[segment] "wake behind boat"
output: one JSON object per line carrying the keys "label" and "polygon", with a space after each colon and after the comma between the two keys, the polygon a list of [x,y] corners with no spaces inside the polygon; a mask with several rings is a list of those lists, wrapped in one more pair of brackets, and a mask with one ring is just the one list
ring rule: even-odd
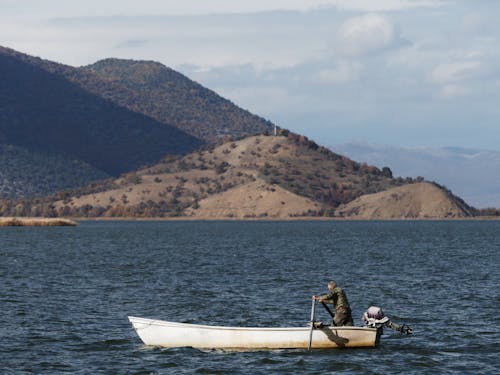
{"label": "wake behind boat", "polygon": [[142,341],[147,345],[171,348],[176,347],[190,347],[202,349],[247,350],[270,349],[324,349],[370,347],[374,347],[379,343],[380,330],[371,327],[333,326],[316,325],[312,327],[293,327],[273,328],[214,326],[180,323],[129,316],[129,320]]}

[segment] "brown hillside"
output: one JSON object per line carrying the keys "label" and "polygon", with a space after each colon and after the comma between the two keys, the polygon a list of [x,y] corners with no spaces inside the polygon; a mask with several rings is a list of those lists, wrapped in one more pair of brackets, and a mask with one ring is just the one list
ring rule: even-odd
{"label": "brown hillside", "polygon": [[197,209],[190,208],[186,210],[186,215],[204,219],[215,218],[236,218],[240,219],[249,218],[270,218],[283,219],[291,217],[305,216],[309,212],[318,211],[321,206],[316,202],[292,193],[278,186],[269,184],[261,180],[255,180],[257,181],[233,188],[225,192],[210,196],[200,201]]}
{"label": "brown hillside", "polygon": [[141,217],[164,216],[188,216],[218,218],[273,217],[280,218],[305,215],[333,216],[334,210],[339,204],[346,203],[364,194],[381,191],[411,181],[392,178],[388,167],[382,171],[374,167],[359,164],[319,146],[302,136],[285,133],[281,136],[252,136],[236,142],[228,142],[217,147],[194,153],[178,159],[169,158],[158,164],[124,176],[100,187],[94,185],[91,190],[66,195],[54,204],[55,215],[68,216],[128,216]]}
{"label": "brown hillside", "polygon": [[374,194],[370,194],[362,196],[353,201],[339,207],[335,214],[344,217],[362,219],[394,219],[411,218],[415,219],[430,218],[459,218],[472,216],[471,212],[465,208],[462,204],[444,190],[433,184],[429,183],[417,183],[394,188]]}

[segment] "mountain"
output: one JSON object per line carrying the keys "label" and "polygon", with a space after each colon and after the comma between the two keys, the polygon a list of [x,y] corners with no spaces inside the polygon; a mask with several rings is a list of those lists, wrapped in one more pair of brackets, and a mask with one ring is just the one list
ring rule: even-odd
{"label": "mountain", "polygon": [[[0,197],[24,198],[20,200],[0,201],[0,215],[144,216],[186,216],[202,218],[224,218],[322,216],[353,216],[359,208],[346,212],[339,210],[358,198],[419,182],[424,179],[393,178],[391,170],[358,163],[318,145],[303,136],[280,130],[280,136],[269,136],[272,124],[239,108],[216,94],[163,65],[153,62],[108,59],[86,67],[76,68],[41,59],[0,47],[0,162]],[[43,198],[32,197],[82,185],[86,187]],[[452,199],[453,195],[435,184],[436,189],[447,192],[438,199]],[[461,216],[439,211],[440,217]],[[241,138],[259,132],[263,135]]]}
{"label": "mountain", "polygon": [[[400,187],[406,187],[421,181],[393,177],[389,168],[382,169],[354,162],[346,157],[336,154],[297,134],[282,131],[280,136],[253,136],[237,141],[230,141],[216,147],[211,147],[179,158],[169,157],[162,162],[106,182],[73,192],[61,193],[47,201],[26,201],[0,206],[0,214],[11,215],[14,209],[29,214],[43,212],[61,216],[155,217],[170,216],[202,218],[280,218],[322,216],[354,216],[336,210],[359,197]],[[448,202],[453,196],[434,184],[435,189],[445,191],[438,199]],[[462,214],[451,214],[446,211],[438,211],[439,217],[469,215],[465,210]],[[401,204],[406,204],[407,200],[401,200]]]}
{"label": "mountain", "polygon": [[13,145],[32,150],[67,154],[87,163],[104,172],[115,175],[158,160],[167,153],[177,154],[186,153],[198,147],[202,142],[172,126],[166,125],[144,115],[136,113],[95,95],[65,78],[65,74],[58,73],[56,68],[46,70],[47,65],[78,74],[78,69],[50,63],[45,63],[2,49],[0,53],[0,79],[2,83],[0,87],[0,143]]}
{"label": "mountain", "polygon": [[332,147],[335,151],[346,155],[355,160],[372,164],[377,166],[390,165],[395,175],[423,176],[428,180],[433,180],[449,188],[468,202],[476,207],[500,207],[500,174],[496,172],[500,170],[500,151],[459,148],[406,148],[364,143],[349,143],[341,145],[336,145]]}
{"label": "mountain", "polygon": [[240,138],[250,135],[263,133],[272,129],[273,124],[236,106],[228,100],[221,97],[214,92],[189,79],[183,75],[157,62],[113,59],[106,59],[83,68],[96,74],[101,78],[127,89],[110,91],[93,90],[95,93],[125,107],[153,118],[160,122],[171,124],[196,137],[213,144],[224,136],[228,135],[234,138]]}
{"label": "mountain", "polygon": [[[58,190],[82,186],[107,176],[115,176],[158,161],[167,154],[185,155],[210,141],[220,141],[222,136],[240,137],[272,129],[270,123],[239,108],[227,100],[176,72],[158,63],[108,59],[87,67],[76,68],[31,56],[0,46],[0,149],[4,158],[8,156],[9,164],[0,165],[0,198],[16,198],[53,193]],[[58,166],[57,171],[47,166],[47,162]]]}

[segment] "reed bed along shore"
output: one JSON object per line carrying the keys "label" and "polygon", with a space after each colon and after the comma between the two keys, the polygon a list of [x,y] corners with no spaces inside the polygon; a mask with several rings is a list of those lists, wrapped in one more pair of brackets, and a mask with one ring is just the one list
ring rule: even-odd
{"label": "reed bed along shore", "polygon": [[76,226],[77,222],[69,219],[59,218],[47,218],[25,217],[4,217],[0,219],[0,227],[13,226],[35,226],[39,227],[44,226]]}

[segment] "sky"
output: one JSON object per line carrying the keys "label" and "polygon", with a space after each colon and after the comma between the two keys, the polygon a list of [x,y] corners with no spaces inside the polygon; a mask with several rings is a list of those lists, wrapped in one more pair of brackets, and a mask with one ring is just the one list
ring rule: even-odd
{"label": "sky", "polygon": [[488,0],[243,0],[119,0],[97,1],[43,0],[0,0],[0,44],[28,54],[74,66],[86,65],[108,57],[159,61],[222,95],[241,107],[272,121],[280,126],[305,135],[324,146],[357,141],[405,147],[457,147],[500,150],[500,1]]}

